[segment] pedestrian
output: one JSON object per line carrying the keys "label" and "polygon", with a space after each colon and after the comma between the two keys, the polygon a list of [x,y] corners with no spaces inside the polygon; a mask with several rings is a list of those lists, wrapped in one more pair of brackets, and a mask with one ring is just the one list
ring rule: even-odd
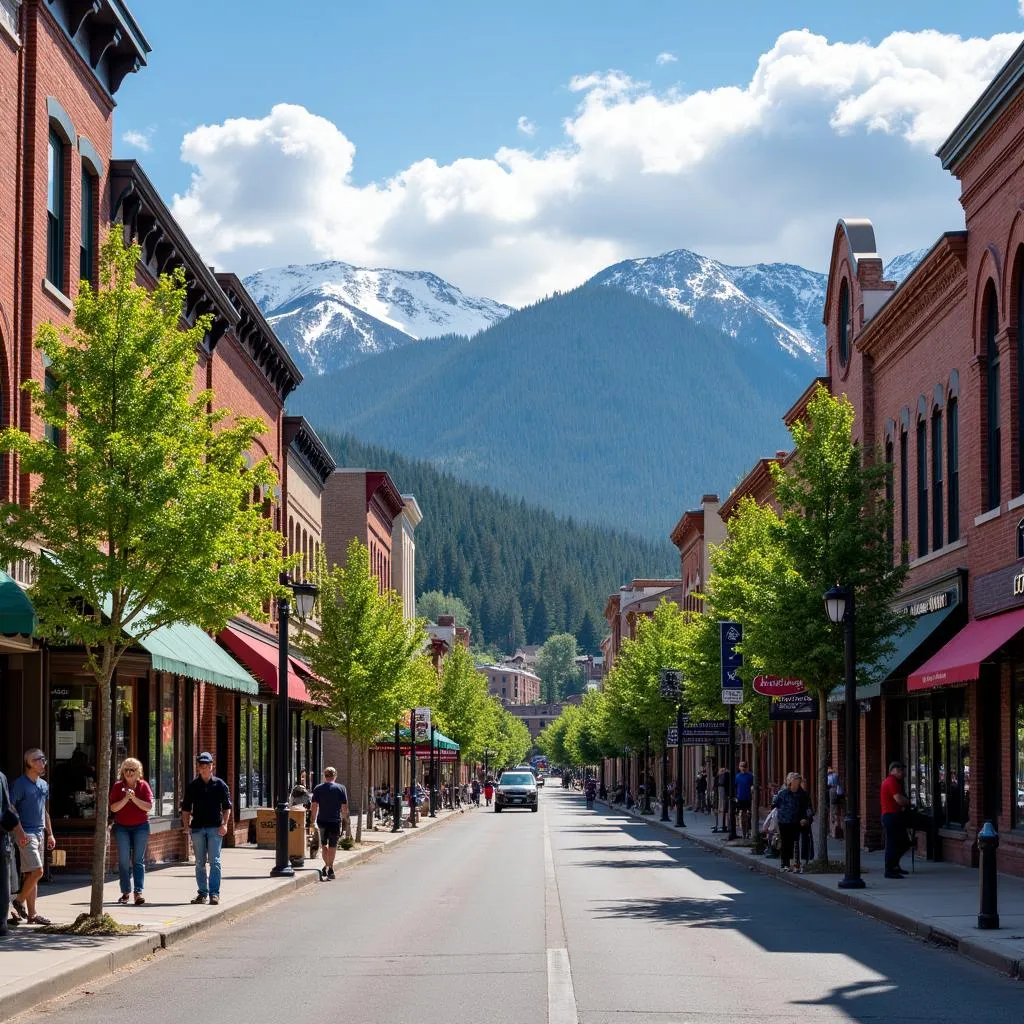
{"label": "pedestrian", "polygon": [[798,860],[802,861],[805,866],[814,858],[814,846],[812,825],[814,817],[813,806],[808,790],[806,777],[801,777],[800,787],[807,795],[807,809],[806,820],[800,825]]}
{"label": "pedestrian", "polygon": [[118,780],[110,790],[110,809],[114,816],[113,832],[118,851],[118,867],[120,890],[119,904],[128,905],[134,884],[134,901],[136,905],[144,905],[145,857],[150,832],[149,813],[153,804],[153,795],[150,787],[142,775],[142,765],[139,760],[129,757],[121,763]]}
{"label": "pedestrian", "polygon": [[478,779],[474,778],[471,783],[471,797],[473,805],[479,806],[480,802],[480,797],[481,787]]}
{"label": "pedestrian", "polygon": [[707,813],[708,808],[707,803],[707,793],[708,783],[706,769],[702,769],[698,775],[695,783],[696,797],[696,811],[699,813]]}
{"label": "pedestrian", "polygon": [[[213,773],[214,758],[209,752],[201,752],[196,759],[197,775],[187,784],[181,806],[182,826],[190,832],[195,858],[195,873],[198,891],[191,903],[217,905],[220,900],[221,874],[221,850],[231,817],[232,804],[227,784]],[[207,876],[207,860],[210,864]]]}
{"label": "pedestrian", "polygon": [[808,793],[799,786],[802,780],[799,773],[791,772],[786,775],[786,782],[773,799],[772,804],[777,813],[776,818],[781,846],[781,871],[800,873],[799,850],[795,869],[791,864],[795,844],[798,840],[800,828],[808,821],[809,801]]}
{"label": "pedestrian", "polygon": [[16,912],[9,918],[12,889],[18,883],[14,873],[13,851],[9,834],[14,832],[17,843],[23,848],[28,842],[27,835],[22,827],[20,819],[10,802],[10,794],[6,776],[0,771],[0,936],[8,934],[9,924],[19,925],[21,919]]}
{"label": "pedestrian", "polygon": [[337,773],[335,767],[326,767],[324,771],[324,781],[313,789],[311,796],[310,815],[310,827],[319,827],[323,865],[320,874],[322,880],[335,880],[334,863],[342,828],[347,836],[350,831],[350,818],[347,791],[345,787],[336,781]]}
{"label": "pedestrian", "polygon": [[28,841],[20,848],[22,884],[12,899],[12,905],[20,918],[36,924],[49,925],[50,921],[36,912],[37,886],[43,875],[45,851],[54,849],[55,844],[48,808],[49,787],[43,776],[46,770],[47,760],[41,748],[32,748],[24,753],[24,772],[11,787],[10,802],[22,825]]}
{"label": "pedestrian", "polygon": [[491,807],[494,795],[494,788],[493,781],[488,777],[484,787],[484,793],[486,806]]}
{"label": "pedestrian", "polygon": [[740,761],[739,768],[735,779],[736,811],[739,816],[742,838],[746,839],[750,838],[751,824],[752,790],[754,783],[754,775],[749,771],[746,761]]}
{"label": "pedestrian", "polygon": [[[729,806],[731,777],[728,768],[723,765],[720,769],[715,780],[715,786],[717,797],[715,824],[713,831],[726,831],[729,812]],[[722,828],[718,829],[718,813],[719,809],[721,813]]]}
{"label": "pedestrian", "polygon": [[904,810],[909,807],[909,801],[903,792],[904,764],[898,761],[892,761],[889,766],[889,772],[880,789],[881,822],[885,835],[884,878],[899,879],[909,874],[900,867],[900,859],[909,847],[903,815]]}

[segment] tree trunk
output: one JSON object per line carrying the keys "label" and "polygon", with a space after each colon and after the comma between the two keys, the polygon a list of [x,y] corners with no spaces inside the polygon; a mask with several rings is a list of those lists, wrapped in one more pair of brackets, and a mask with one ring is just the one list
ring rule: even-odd
{"label": "tree trunk", "polygon": [[[350,801],[354,786],[352,733],[351,726],[346,718],[346,787],[350,795]],[[351,822],[349,825],[349,836],[351,833]]]}
{"label": "tree trunk", "polygon": [[363,817],[366,806],[366,787],[365,783],[368,771],[367,762],[367,753],[365,749],[361,747],[360,754],[360,776],[359,797],[355,839],[356,843],[361,842],[362,833]]}
{"label": "tree trunk", "polygon": [[816,858],[823,866],[828,864],[828,832],[829,820],[828,805],[827,772],[829,762],[827,704],[828,689],[824,687],[818,693],[819,703],[817,785],[818,784]]}
{"label": "tree trunk", "polygon": [[111,682],[114,662],[113,651],[105,650],[100,673],[96,678],[98,694],[97,703],[99,726],[97,741],[96,784],[96,817],[91,871],[92,881],[89,912],[91,917],[98,919],[103,913],[105,873],[108,843],[107,821],[109,813],[109,795],[111,784]]}
{"label": "tree trunk", "polygon": [[754,775],[754,783],[751,788],[751,838],[756,844],[759,833],[759,800],[758,787],[760,783],[760,741],[758,733],[751,731],[752,748],[751,755],[751,769]]}

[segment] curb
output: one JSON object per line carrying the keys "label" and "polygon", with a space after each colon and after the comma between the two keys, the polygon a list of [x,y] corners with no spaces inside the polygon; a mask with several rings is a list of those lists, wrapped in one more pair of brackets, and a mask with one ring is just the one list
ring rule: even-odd
{"label": "curb", "polygon": [[687,841],[711,853],[725,857],[755,872],[776,878],[779,882],[803,889],[831,902],[844,906],[856,912],[880,921],[905,933],[950,950],[988,968],[992,968],[1014,979],[1024,979],[1024,961],[985,947],[972,940],[936,928],[891,908],[860,900],[838,889],[832,890],[816,884],[801,875],[783,874],[779,868],[737,848],[731,848],[695,835],[656,819],[652,819],[606,804],[608,808],[633,820],[643,822]]}
{"label": "curb", "polygon": [[[221,908],[208,916],[181,923],[159,931],[146,932],[116,948],[74,965],[11,992],[0,991],[0,1021],[4,1021],[30,1010],[41,1003],[58,998],[79,986],[97,980],[159,951],[178,944],[198,934],[295,893],[319,880],[319,873],[311,869],[297,869],[297,873],[290,883],[279,886],[270,892],[253,895],[238,903]],[[442,818],[421,823],[417,829],[407,829],[393,841],[359,850],[338,867],[343,871],[376,857],[433,828],[461,818],[461,814],[451,813]]]}

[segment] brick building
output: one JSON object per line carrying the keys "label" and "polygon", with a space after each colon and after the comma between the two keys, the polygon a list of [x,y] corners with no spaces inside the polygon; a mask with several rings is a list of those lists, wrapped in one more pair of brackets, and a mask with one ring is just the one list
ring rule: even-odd
{"label": "brick building", "polygon": [[410,620],[416,617],[416,557],[415,530],[424,517],[414,495],[402,495],[403,508],[394,522],[392,533],[392,552],[393,556],[392,581],[394,588],[402,598],[405,617]]}
{"label": "brick building", "polygon": [[528,727],[532,739],[536,742],[537,737],[544,728],[559,717],[567,704],[579,704],[582,700],[582,695],[574,695],[563,702],[555,703],[538,703],[524,704],[504,703],[505,709],[521,721]]}
{"label": "brick building", "polygon": [[682,585],[682,610],[687,611],[698,611],[700,607],[699,595],[710,571],[710,547],[723,541],[725,537],[724,523],[719,515],[720,503],[717,494],[706,494],[701,498],[701,508],[685,511],[670,535],[671,540],[680,552],[680,565]]}
{"label": "brick building", "polygon": [[510,664],[479,666],[479,671],[487,676],[490,693],[509,705],[531,704],[541,700],[541,681],[539,676],[529,670]]}

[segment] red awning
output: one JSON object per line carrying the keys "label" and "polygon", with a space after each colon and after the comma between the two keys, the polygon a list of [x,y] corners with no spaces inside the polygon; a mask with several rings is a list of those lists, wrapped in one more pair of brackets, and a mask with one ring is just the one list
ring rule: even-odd
{"label": "red awning", "polygon": [[[278,646],[228,625],[217,637],[272,693],[278,693]],[[308,704],[313,703],[306,688],[303,678],[295,669],[294,664],[295,659],[289,657],[290,667],[288,674],[288,699]]]}
{"label": "red awning", "polygon": [[980,665],[1024,628],[1024,607],[988,618],[973,620],[915,672],[908,677],[907,690],[911,691],[978,679],[980,674]]}

